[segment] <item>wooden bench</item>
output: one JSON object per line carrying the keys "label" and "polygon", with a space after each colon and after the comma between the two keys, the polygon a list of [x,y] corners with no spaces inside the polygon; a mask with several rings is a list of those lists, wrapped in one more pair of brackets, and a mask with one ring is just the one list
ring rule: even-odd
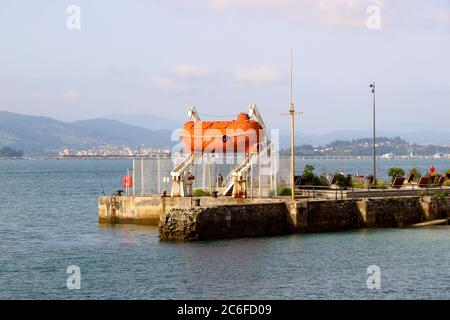
{"label": "wooden bench", "polygon": [[442,188],[443,185],[446,179],[446,177],[445,176],[441,176],[441,178],[440,176],[436,184],[438,186],[436,187]]}
{"label": "wooden bench", "polygon": [[398,189],[400,189],[403,185],[406,179],[405,177],[395,177],[395,178],[391,186],[391,188]]}
{"label": "wooden bench", "polygon": [[330,187],[331,185],[335,185],[337,180],[337,176],[335,175],[334,174],[329,183]]}
{"label": "wooden bench", "polygon": [[304,186],[306,182],[299,174],[298,176],[294,176],[294,185],[297,186]]}
{"label": "wooden bench", "polygon": [[407,179],[406,182],[406,183],[411,184],[414,180],[416,175],[414,174],[410,174]]}
{"label": "wooden bench", "polygon": [[418,182],[418,187],[421,188],[428,188],[430,183],[430,178],[428,177],[421,177]]}

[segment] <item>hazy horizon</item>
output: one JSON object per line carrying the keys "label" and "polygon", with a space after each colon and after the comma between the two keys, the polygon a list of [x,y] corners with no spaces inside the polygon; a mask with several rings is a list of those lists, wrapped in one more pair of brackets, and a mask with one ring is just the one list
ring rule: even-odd
{"label": "hazy horizon", "polygon": [[[274,0],[142,1],[58,1],[40,0],[32,2],[0,0],[1,67],[0,82],[0,109],[18,113],[46,116],[66,121],[105,117],[112,114],[122,113],[156,115],[182,122],[187,119],[187,105],[195,105],[201,114],[230,115],[247,111],[250,104],[256,103],[269,127],[285,129],[290,121],[281,114],[289,108],[289,49],[294,48],[294,99],[297,109],[304,113],[297,121],[297,131],[318,134],[344,130],[370,130],[372,123],[372,98],[368,86],[371,81],[377,82],[377,131],[410,132],[417,130],[447,132],[450,115],[450,0],[417,1],[376,1],[354,0],[341,1],[323,0],[319,6],[317,1]],[[80,29],[71,30],[67,26],[69,5],[77,5],[80,10]],[[371,15],[367,10],[373,4],[380,9],[381,29],[370,30],[366,24]]]}
{"label": "hazy horizon", "polygon": [[[167,117],[153,117],[152,115],[136,114],[113,114],[102,117],[94,118],[88,118],[69,120],[63,120],[43,115],[35,115],[20,113],[14,113],[25,116],[31,116],[44,117],[68,123],[74,123],[79,121],[100,119],[109,120],[115,120],[131,126],[148,129],[155,131],[163,129],[171,130],[181,128],[183,123]],[[309,144],[318,146],[334,141],[350,141],[356,139],[372,138],[372,129],[360,130],[344,129],[340,129],[319,133],[315,133],[303,131],[297,127],[296,130],[296,145]],[[425,144],[431,144],[449,146],[450,144],[447,138],[441,136],[450,134],[448,127],[441,130],[415,130],[395,131],[377,130],[376,134],[378,138],[390,138],[399,137],[410,143]],[[290,140],[290,127],[278,128],[273,128],[269,127],[269,129],[280,129],[280,138]],[[146,123],[146,117],[152,117],[151,122]],[[3,112],[12,112],[8,110],[0,110],[0,114]],[[124,115],[126,118],[119,118]]]}

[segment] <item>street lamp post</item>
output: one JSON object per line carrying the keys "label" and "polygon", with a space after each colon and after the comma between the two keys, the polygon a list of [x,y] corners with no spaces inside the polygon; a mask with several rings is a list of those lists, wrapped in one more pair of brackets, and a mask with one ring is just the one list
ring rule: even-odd
{"label": "street lamp post", "polygon": [[373,184],[377,183],[376,182],[376,86],[375,81],[370,84],[371,92],[373,96]]}
{"label": "street lamp post", "polygon": [[295,134],[295,115],[299,115],[303,112],[295,112],[295,106],[293,100],[293,51],[291,48],[290,55],[290,104],[289,113],[284,113],[281,115],[289,115],[291,118],[291,180],[291,198],[295,201],[295,138],[294,140]]}

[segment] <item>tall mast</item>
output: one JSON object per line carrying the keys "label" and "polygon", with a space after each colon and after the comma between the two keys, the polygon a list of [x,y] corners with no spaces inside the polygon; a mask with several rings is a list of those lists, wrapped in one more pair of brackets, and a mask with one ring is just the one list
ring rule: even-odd
{"label": "tall mast", "polygon": [[291,49],[290,54],[290,106],[289,113],[291,116],[291,198],[295,201],[295,154],[294,150],[295,146],[295,141],[294,137],[295,133],[295,108],[293,100],[293,49]]}
{"label": "tall mast", "polygon": [[295,133],[295,125],[294,121],[295,119],[295,115],[303,114],[300,112],[295,112],[295,107],[293,99],[293,49],[291,49],[290,52],[290,105],[288,113],[283,113],[280,115],[286,115],[291,116],[291,180],[291,198],[295,201],[295,150],[294,152],[295,145],[295,141],[294,137]]}

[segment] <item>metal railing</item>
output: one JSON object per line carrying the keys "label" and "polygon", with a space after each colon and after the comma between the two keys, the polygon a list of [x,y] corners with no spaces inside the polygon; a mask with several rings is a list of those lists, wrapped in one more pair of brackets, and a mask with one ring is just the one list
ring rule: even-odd
{"label": "metal railing", "polygon": [[415,196],[432,195],[446,190],[450,195],[450,187],[434,186],[428,186],[421,188],[412,189],[402,188],[376,188],[372,187],[360,188],[356,188],[352,186],[347,187],[331,186],[302,185],[304,186],[294,188],[296,195],[317,198],[321,195],[323,199],[332,197],[337,200],[339,199],[352,198],[352,199],[359,198],[373,198],[377,197],[382,198],[388,198],[394,196],[400,197],[403,196]]}

